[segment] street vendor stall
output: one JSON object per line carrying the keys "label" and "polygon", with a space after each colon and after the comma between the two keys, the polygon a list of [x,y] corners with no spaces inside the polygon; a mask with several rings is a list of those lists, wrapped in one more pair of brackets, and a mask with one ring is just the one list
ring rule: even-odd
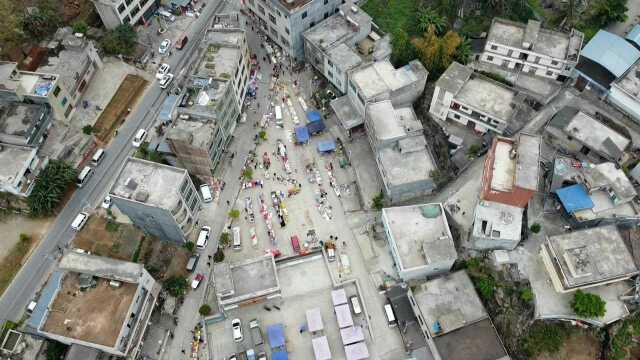
{"label": "street vendor stall", "polygon": [[326,128],[324,122],[320,120],[321,121],[312,122],[306,125],[307,130],[310,135],[315,135],[323,132]]}
{"label": "street vendor stall", "polygon": [[322,116],[321,116],[320,112],[313,110],[306,112],[307,119],[308,119],[310,123],[320,121],[322,120]]}
{"label": "street vendor stall", "polygon": [[285,339],[284,328],[283,324],[275,324],[267,326],[267,333],[271,349],[285,348]]}
{"label": "street vendor stall", "polygon": [[361,342],[350,345],[344,346],[346,358],[348,360],[360,360],[369,358],[369,354],[368,349],[365,342]]}
{"label": "street vendor stall", "polygon": [[298,144],[306,144],[309,140],[310,135],[308,130],[307,127],[300,126],[295,128],[295,132],[296,142]]}
{"label": "street vendor stall", "polygon": [[340,332],[343,344],[343,345],[347,345],[359,342],[365,340],[363,330],[361,326],[354,326],[341,329]]}
{"label": "street vendor stall", "polygon": [[347,297],[345,289],[341,288],[342,289],[337,289],[332,291],[331,293],[332,301],[334,306],[345,304],[347,304]]}
{"label": "street vendor stall", "polygon": [[342,328],[353,326],[353,320],[351,314],[350,309],[348,304],[344,304],[336,306],[335,305],[334,309],[339,327]]}
{"label": "street vendor stall", "polygon": [[313,338],[312,343],[314,354],[316,360],[329,360],[332,358],[330,349],[326,335],[321,337]]}
{"label": "street vendor stall", "polygon": [[306,311],[306,316],[308,331],[312,332],[320,331],[324,329],[324,327],[321,315],[319,308],[314,308]]}
{"label": "street vendor stall", "polygon": [[336,144],[334,140],[326,140],[318,142],[317,149],[319,153],[324,154],[329,153],[335,151],[336,147]]}

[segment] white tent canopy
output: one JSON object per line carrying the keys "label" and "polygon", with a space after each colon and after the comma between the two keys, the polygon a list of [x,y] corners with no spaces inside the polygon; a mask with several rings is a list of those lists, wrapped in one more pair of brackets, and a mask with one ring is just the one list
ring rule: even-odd
{"label": "white tent canopy", "polygon": [[314,308],[306,311],[306,317],[307,321],[308,331],[313,332],[319,331],[324,329],[324,327],[321,315],[320,310],[319,308]]}
{"label": "white tent canopy", "polygon": [[354,344],[345,346],[345,352],[347,360],[358,360],[367,359],[369,356],[368,348],[364,342]]}
{"label": "white tent canopy", "polygon": [[314,338],[312,340],[312,344],[315,357],[316,360],[331,360],[331,353],[327,338],[325,335],[320,337]]}
{"label": "white tent canopy", "polygon": [[353,320],[351,314],[350,309],[348,304],[345,304],[341,305],[335,306],[334,311],[335,311],[339,328],[343,328],[353,326]]}
{"label": "white tent canopy", "polygon": [[343,344],[343,345],[347,345],[351,344],[365,340],[363,330],[361,326],[354,326],[341,329],[340,332]]}
{"label": "white tent canopy", "polygon": [[337,289],[332,291],[331,294],[333,305],[335,306],[348,303],[347,302],[347,296],[345,291],[342,287],[341,289]]}

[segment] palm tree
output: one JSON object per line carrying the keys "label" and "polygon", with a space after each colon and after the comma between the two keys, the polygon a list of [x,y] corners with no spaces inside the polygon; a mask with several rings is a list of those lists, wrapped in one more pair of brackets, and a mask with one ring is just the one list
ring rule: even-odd
{"label": "palm tree", "polygon": [[469,61],[472,55],[472,51],[471,42],[468,38],[464,38],[460,44],[458,46],[455,53],[454,58],[456,61],[462,64],[467,64]]}
{"label": "palm tree", "polygon": [[54,210],[64,195],[68,187],[74,180],[77,174],[76,169],[63,161],[51,160],[43,170],[37,175],[32,191],[27,200],[31,213],[35,216],[50,215]]}
{"label": "palm tree", "polygon": [[437,34],[442,34],[446,30],[447,24],[446,19],[431,8],[427,7],[420,9],[418,17],[418,27],[421,32],[427,32],[430,26],[433,26]]}

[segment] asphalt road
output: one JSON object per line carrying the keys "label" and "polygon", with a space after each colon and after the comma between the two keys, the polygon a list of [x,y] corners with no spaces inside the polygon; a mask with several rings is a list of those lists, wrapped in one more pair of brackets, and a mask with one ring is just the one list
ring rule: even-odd
{"label": "asphalt road", "polygon": [[[22,315],[26,305],[34,296],[46,280],[60,254],[58,247],[66,247],[74,237],[74,233],[69,226],[77,214],[85,209],[95,208],[103,199],[125,160],[132,152],[132,140],[136,131],[140,128],[152,129],[163,101],[167,95],[167,91],[163,90],[154,82],[149,87],[124,124],[119,128],[117,136],[113,138],[100,165],[96,168],[93,175],[85,185],[77,190],[64,208],[58,215],[45,238],[39,244],[0,299],[0,320],[8,320],[17,321]],[[212,15],[221,4],[219,0],[209,0],[201,15],[187,31],[190,40],[182,51],[173,50],[173,54],[167,61],[176,76],[191,58],[201,39]]]}

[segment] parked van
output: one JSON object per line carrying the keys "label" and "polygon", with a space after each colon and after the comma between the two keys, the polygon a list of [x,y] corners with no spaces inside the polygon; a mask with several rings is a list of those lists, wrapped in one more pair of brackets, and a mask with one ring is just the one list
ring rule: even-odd
{"label": "parked van", "polygon": [[85,212],[80,212],[73,221],[71,225],[71,228],[76,231],[78,231],[82,229],[88,219],[89,215],[89,214]]}
{"label": "parked van", "polygon": [[240,228],[236,226],[237,227],[233,227],[232,231],[233,241],[233,249],[236,250],[241,250],[241,243],[240,232]]}
{"label": "parked van", "polygon": [[186,266],[186,270],[189,272],[193,272],[195,269],[199,260],[200,255],[199,254],[195,254],[190,257]]}
{"label": "parked van", "polygon": [[104,157],[105,153],[105,150],[101,148],[99,148],[94,154],[92,158],[92,162],[94,166],[96,166],[101,162]]}
{"label": "parked van", "polygon": [[397,326],[397,322],[391,304],[385,304],[384,306],[384,310],[386,318],[390,327],[394,327]]}
{"label": "parked van", "polygon": [[147,133],[145,129],[139,129],[136,134],[134,138],[132,143],[134,148],[139,148],[142,144],[147,135]]}
{"label": "parked van", "polygon": [[183,49],[186,45],[188,41],[188,38],[186,34],[182,34],[178,39],[175,44],[175,48],[179,50]]}
{"label": "parked van", "polygon": [[349,298],[350,302],[352,306],[352,310],[355,315],[359,315],[362,312],[360,304],[358,297],[354,295]]}
{"label": "parked van", "polygon": [[163,9],[159,9],[158,12],[159,15],[163,17],[167,20],[171,22],[174,22],[176,19],[174,15],[167,11]]}
{"label": "parked van", "polygon": [[202,226],[202,227],[197,240],[196,247],[199,249],[205,249],[208,243],[209,238],[211,229],[209,226]]}
{"label": "parked van", "polygon": [[86,181],[90,178],[93,172],[92,168],[88,166],[85,166],[79,174],[76,182],[78,187],[82,187]]}
{"label": "parked van", "polygon": [[200,191],[202,195],[203,199],[204,202],[207,203],[212,201],[212,196],[211,191],[208,185],[206,184],[202,184],[200,187]]}

